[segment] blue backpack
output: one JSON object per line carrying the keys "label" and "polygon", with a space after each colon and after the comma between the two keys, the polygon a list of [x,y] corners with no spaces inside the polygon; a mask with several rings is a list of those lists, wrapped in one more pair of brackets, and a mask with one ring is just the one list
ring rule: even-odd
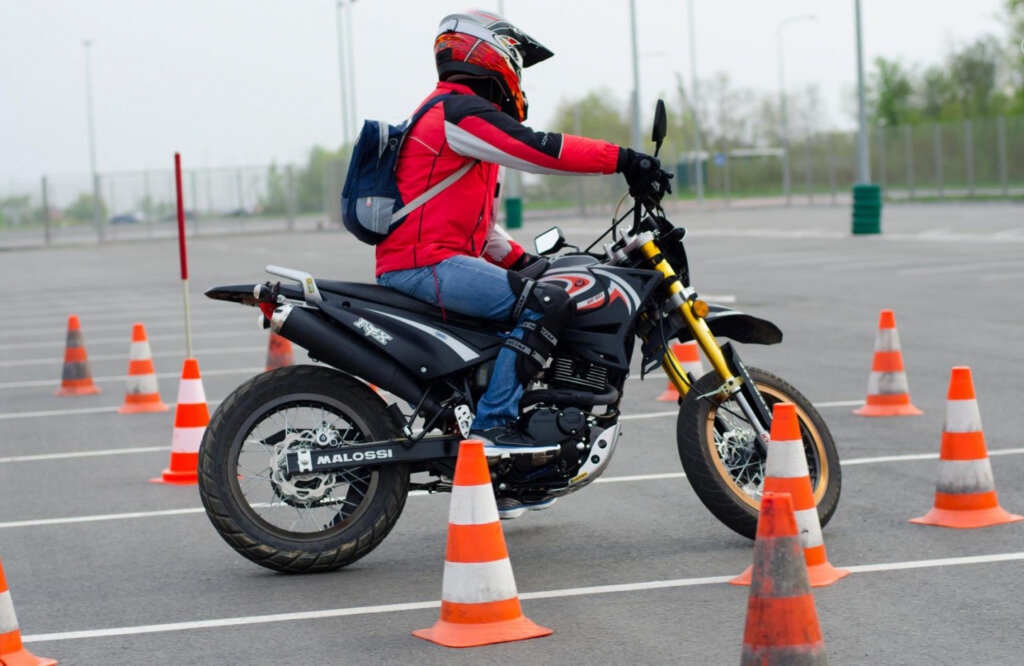
{"label": "blue backpack", "polygon": [[346,229],[364,243],[377,245],[398,227],[408,215],[458,180],[478,162],[471,161],[408,203],[402,202],[395,176],[397,160],[405,136],[426,111],[453,95],[443,94],[429,100],[407,121],[397,126],[381,121],[366,120],[353,150],[341,198],[342,220]]}

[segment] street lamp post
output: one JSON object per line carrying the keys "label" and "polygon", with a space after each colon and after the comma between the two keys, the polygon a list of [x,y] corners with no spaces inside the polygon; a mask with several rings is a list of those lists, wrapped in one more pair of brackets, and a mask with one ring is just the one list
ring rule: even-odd
{"label": "street lamp post", "polygon": [[703,175],[701,157],[702,150],[699,117],[699,89],[697,76],[696,55],[694,5],[694,0],[688,0],[688,8],[691,75],[693,94],[694,142],[696,159],[695,166],[695,175],[696,195],[698,207],[703,200]]}
{"label": "street lamp post", "polygon": [[862,39],[862,30],[860,0],[855,0],[855,10],[857,69],[858,121],[859,125],[858,140],[858,182],[865,184],[870,183],[869,159],[865,105],[863,54]]}
{"label": "street lamp post", "polygon": [[862,29],[860,0],[855,0],[856,49],[857,59],[858,111],[859,130],[858,135],[858,182],[853,185],[852,234],[881,234],[882,191],[878,185],[871,184],[870,175],[864,86]]}
{"label": "street lamp post", "polygon": [[787,206],[791,204],[791,184],[789,150],[789,138],[786,96],[784,78],[784,63],[783,30],[789,24],[801,21],[817,20],[815,15],[803,15],[786,18],[777,27],[777,49],[779,92],[780,98],[780,119],[781,135],[783,146],[783,188]]}
{"label": "street lamp post", "polygon": [[359,131],[359,126],[357,114],[356,81],[353,28],[354,21],[352,11],[355,0],[349,0],[347,7],[346,36],[346,45],[347,51],[346,56],[348,67],[347,77],[348,81],[348,100],[349,104],[348,115],[350,125],[349,130],[350,136],[356,137]]}
{"label": "street lamp post", "polygon": [[636,19],[636,13],[635,0],[630,0],[630,13],[631,43],[633,78],[632,140],[633,148],[641,151],[642,145],[640,115],[639,64]]}
{"label": "street lamp post", "polygon": [[103,242],[104,238],[103,222],[100,205],[99,178],[97,172],[97,165],[92,87],[91,66],[91,46],[92,40],[83,40],[86,87],[87,115],[88,134],[90,155],[90,170],[92,183],[93,197],[92,204],[93,218],[98,240]]}
{"label": "street lamp post", "polygon": [[348,96],[348,74],[346,64],[344,30],[344,0],[336,0],[336,21],[339,75],[340,83],[340,95],[343,150],[347,151],[350,143],[350,126]]}

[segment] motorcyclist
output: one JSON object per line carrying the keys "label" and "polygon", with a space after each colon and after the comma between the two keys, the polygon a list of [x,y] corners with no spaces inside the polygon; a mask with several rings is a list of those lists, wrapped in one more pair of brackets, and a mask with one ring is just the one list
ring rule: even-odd
{"label": "motorcyclist", "polygon": [[471,435],[493,447],[515,447],[539,445],[515,426],[524,385],[548,362],[560,334],[575,309],[567,293],[559,285],[527,279],[517,273],[538,258],[525,252],[495,221],[504,166],[541,174],[624,174],[632,192],[655,183],[667,190],[669,177],[653,157],[603,141],[564,134],[536,132],[521,123],[527,118],[527,100],[521,86],[521,70],[554,55],[551,51],[497,14],[476,10],[444,17],[433,46],[439,82],[427,100],[442,94],[454,95],[428,110],[407,134],[398,159],[395,177],[404,201],[409,201],[471,161],[478,161],[465,175],[415,211],[376,248],[377,282],[446,310],[492,320],[517,322],[496,360],[488,388],[477,404]]}

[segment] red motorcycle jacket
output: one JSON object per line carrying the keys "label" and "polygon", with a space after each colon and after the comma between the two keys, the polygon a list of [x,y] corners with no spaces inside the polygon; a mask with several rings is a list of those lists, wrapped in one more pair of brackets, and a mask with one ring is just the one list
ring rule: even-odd
{"label": "red motorcycle jacket", "polygon": [[615,172],[619,147],[607,142],[564,134],[536,132],[518,122],[466,86],[442,81],[428,99],[444,93],[457,93],[427,111],[406,136],[397,161],[396,180],[403,200],[409,202],[471,160],[480,161],[456,182],[410,214],[401,225],[376,247],[376,275],[391,271],[433,265],[455,255],[480,256],[504,268],[511,266],[524,252],[494,221],[498,192],[500,165],[538,174],[610,174]]}

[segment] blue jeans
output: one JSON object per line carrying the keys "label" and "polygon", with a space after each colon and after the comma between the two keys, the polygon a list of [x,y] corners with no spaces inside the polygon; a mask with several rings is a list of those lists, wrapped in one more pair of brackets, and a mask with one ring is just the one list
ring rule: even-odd
{"label": "blue jeans", "polygon": [[[387,272],[376,278],[379,284],[439,307],[465,315],[498,321],[509,321],[515,298],[508,281],[507,271],[480,258],[457,255],[431,266]],[[524,388],[517,378],[515,370],[516,352],[503,347],[497,357],[488,387],[477,406],[473,429],[483,430],[512,422],[518,417],[518,404]],[[510,336],[522,339],[525,332],[517,325],[523,321],[539,319],[540,314],[525,308]]]}

